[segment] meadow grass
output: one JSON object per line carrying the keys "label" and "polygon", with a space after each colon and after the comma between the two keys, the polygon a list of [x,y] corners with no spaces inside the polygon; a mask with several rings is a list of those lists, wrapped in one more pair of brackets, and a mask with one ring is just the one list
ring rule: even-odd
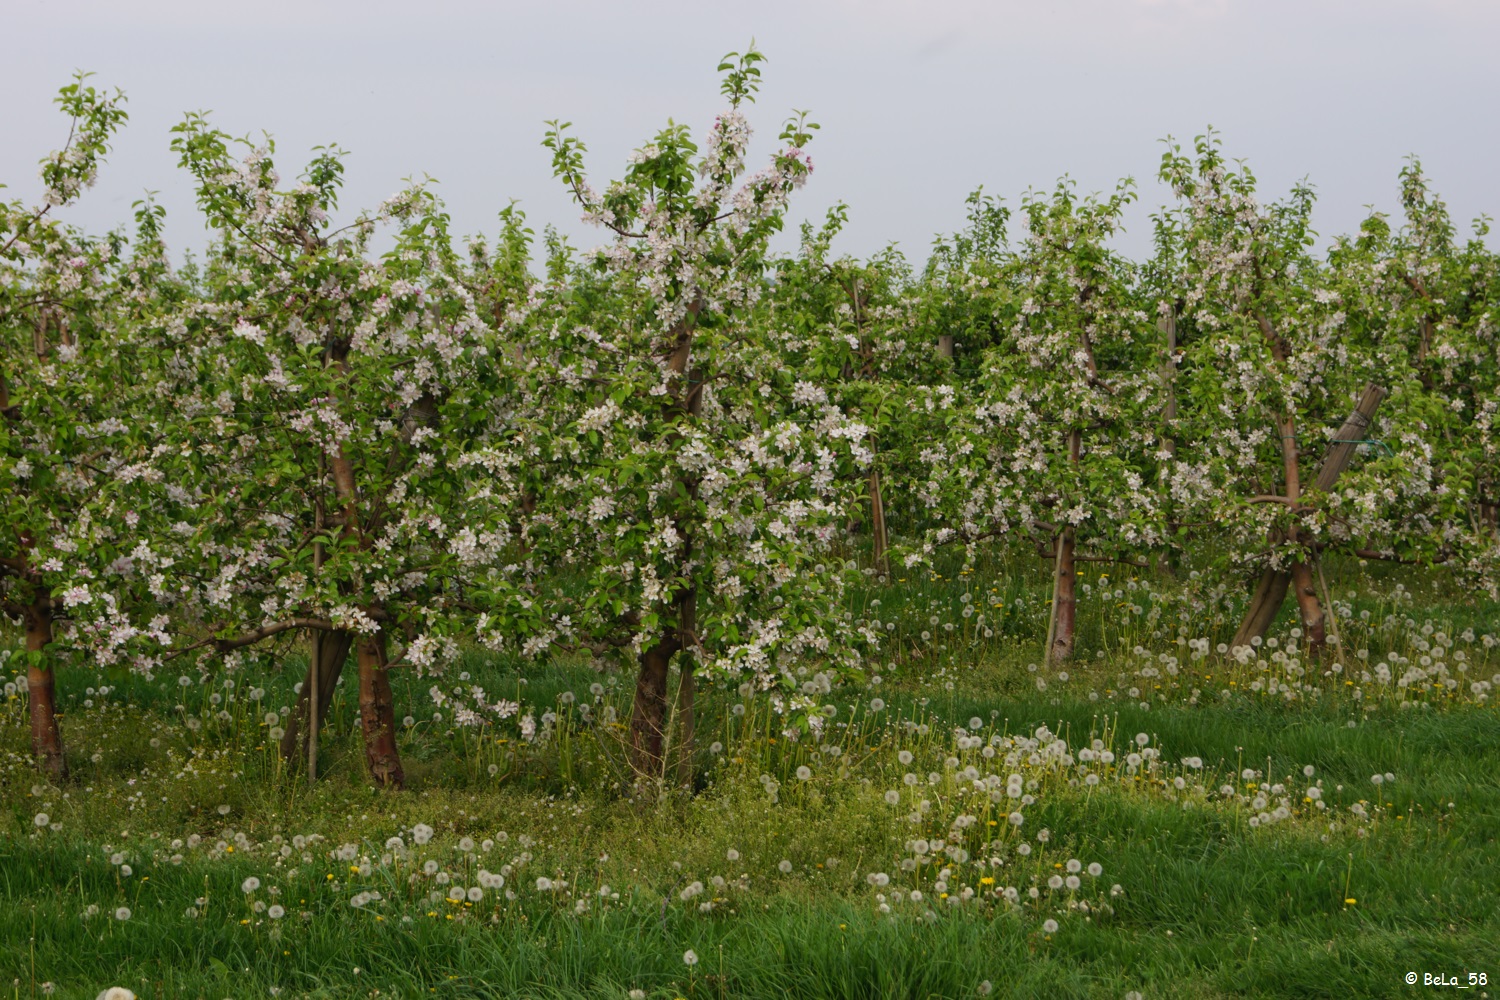
{"label": "meadow grass", "polygon": [[514,662],[469,652],[443,683],[478,684],[556,713],[534,742],[433,717],[422,679],[397,678],[408,792],[379,793],[366,786],[350,697],[336,699],[316,786],[277,759],[267,716],[291,701],[300,653],[288,646],[282,674],[152,679],[76,667],[60,679],[73,779],[48,786],[27,761],[23,692],[9,695],[0,718],[0,982],[15,996],[91,997],[117,983],[144,997],[667,997],[1347,997],[1411,995],[1408,972],[1500,975],[1500,717],[1484,684],[1500,667],[1483,627],[1496,608],[1425,582],[1418,598],[1352,568],[1337,577],[1344,638],[1340,654],[1308,662],[1282,623],[1277,644],[1246,663],[1215,650],[1235,603],[1186,586],[1092,584],[1080,658],[1062,669],[1035,669],[1037,587],[985,587],[964,571],[899,580],[859,595],[860,615],[896,626],[862,686],[833,688],[824,700],[837,707],[822,739],[788,739],[763,701],[720,686],[704,693],[693,788],[636,793],[624,779],[621,729],[630,678],[569,659],[521,674]]}

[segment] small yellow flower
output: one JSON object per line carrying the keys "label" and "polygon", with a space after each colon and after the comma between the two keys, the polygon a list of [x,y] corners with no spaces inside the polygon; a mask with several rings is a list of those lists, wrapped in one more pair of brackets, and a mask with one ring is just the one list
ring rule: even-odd
{"label": "small yellow flower", "polygon": [[995,879],[989,876],[985,876],[979,880],[981,885],[992,885],[995,883]]}
{"label": "small yellow flower", "polygon": [[1345,899],[1345,905],[1350,906],[1354,905],[1358,902],[1355,898],[1351,897]]}

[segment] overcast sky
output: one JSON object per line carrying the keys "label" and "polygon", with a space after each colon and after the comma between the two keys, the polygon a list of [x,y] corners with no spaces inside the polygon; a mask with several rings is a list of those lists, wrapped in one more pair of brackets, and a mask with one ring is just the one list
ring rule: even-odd
{"label": "overcast sky", "polygon": [[350,150],[341,215],[379,204],[410,174],[436,177],[458,233],[494,232],[496,211],[516,198],[536,229],[554,223],[581,248],[604,240],[580,221],[540,146],[546,118],[564,118],[587,143],[590,178],[600,188],[670,117],[701,132],[719,109],[717,59],[754,39],[769,60],[751,122],[758,128],[751,166],[759,166],[790,109],[809,109],[822,128],[810,148],[816,172],[794,203],[793,220],[822,218],[831,203],[847,202],[852,218],[836,250],[863,257],[895,240],[915,264],[925,261],[932,236],[962,226],[965,194],[980,185],[1015,205],[1027,187],[1049,188],[1066,172],[1086,191],[1109,191],[1121,177],[1135,177],[1141,195],[1120,245],[1136,256],[1150,252],[1150,213],[1170,196],[1154,179],[1164,136],[1188,143],[1209,124],[1222,132],[1229,156],[1247,158],[1268,201],[1305,176],[1318,190],[1317,228],[1325,237],[1357,228],[1369,205],[1398,214],[1397,171],[1416,152],[1462,228],[1479,213],[1500,214],[1494,166],[1500,153],[1500,4],[1489,0],[926,0],[548,2],[264,0],[233,4],[200,0],[2,0],[8,39],[0,112],[0,197],[38,198],[37,160],[63,143],[67,124],[50,101],[76,68],[95,71],[95,83],[125,90],[131,119],[92,190],[65,217],[98,232],[130,220],[130,203],[152,188],[169,211],[168,239],[177,253],[207,240],[187,176],[174,164],[168,130],[187,110],[209,110],[216,125],[234,134],[272,133],[283,179],[296,176],[314,145],[335,142]]}

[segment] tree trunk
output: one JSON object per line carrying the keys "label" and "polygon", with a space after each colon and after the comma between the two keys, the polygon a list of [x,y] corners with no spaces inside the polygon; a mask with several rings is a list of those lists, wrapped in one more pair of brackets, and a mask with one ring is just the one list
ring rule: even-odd
{"label": "tree trunk", "polygon": [[[325,634],[321,643],[321,656],[317,672],[318,729],[323,729],[343,666],[353,642],[353,634],[345,631],[334,631]],[[307,758],[305,727],[309,709],[310,688],[306,676],[293,710],[287,720],[281,744],[282,758],[294,766]]]}
{"label": "tree trunk", "polygon": [[[1070,524],[1053,538],[1055,566],[1054,575],[1053,600],[1045,659],[1046,664],[1070,659],[1073,653],[1076,616],[1076,528]],[[1082,431],[1076,428],[1070,432],[1068,444],[1070,466],[1076,474],[1081,462]],[[1094,371],[1090,349],[1090,372]]]}
{"label": "tree trunk", "polygon": [[1481,501],[1478,505],[1480,522],[1492,532],[1500,531],[1500,505],[1485,502]]}
{"label": "tree trunk", "polygon": [[[39,768],[56,783],[67,779],[68,771],[63,745],[55,711],[55,677],[49,659],[28,663],[28,684],[31,732],[31,748]],[[26,647],[28,652],[47,657],[44,647],[53,640],[50,597],[43,590],[24,612]]]}
{"label": "tree trunk", "polygon": [[940,356],[951,359],[954,357],[955,353],[954,335],[940,335],[938,338],[938,352]]}
{"label": "tree trunk", "polygon": [[[1308,568],[1299,562],[1286,571],[1266,569],[1232,642],[1234,646],[1247,645],[1252,637],[1264,635],[1277,615],[1300,565],[1304,579],[1297,584],[1295,596],[1310,647],[1315,652],[1324,645],[1324,617]],[[1367,386],[1355,408],[1340,427],[1329,447],[1314,483],[1313,490],[1323,494],[1331,490],[1352,461],[1360,442],[1364,440],[1375,413],[1386,394],[1385,388],[1372,383]],[[1287,498],[1295,501],[1301,498],[1292,420],[1288,415],[1281,426]],[[1296,537],[1294,526],[1289,536],[1294,541]]]}
{"label": "tree trunk", "polygon": [[380,786],[397,789],[404,787],[404,774],[395,740],[395,725],[392,693],[386,666],[384,631],[360,637],[356,645],[356,655],[359,673],[359,706],[366,760],[372,778]]}
{"label": "tree trunk", "polygon": [[1263,636],[1269,629],[1285,600],[1291,579],[1290,572],[1267,567],[1263,572],[1246,613],[1231,643],[1232,647],[1250,645],[1253,637]]}
{"label": "tree trunk", "polygon": [[[661,609],[665,627],[657,643],[642,651],[630,729],[630,764],[638,780],[666,777],[665,734],[668,707],[667,680],[671,656],[695,640],[695,593],[689,585],[676,596],[671,605]],[[694,321],[704,305],[701,298],[689,304],[686,315],[674,326],[664,357],[668,371],[683,377],[682,389],[672,391],[664,405],[665,414],[675,422],[694,423],[701,412],[702,396],[705,385],[702,369],[690,365]],[[694,559],[695,539],[694,524],[681,517],[675,517],[672,524],[682,540],[681,566],[688,566]],[[699,493],[696,477],[683,474],[678,481],[685,494],[695,502]],[[680,449],[682,434],[674,428],[667,438]]]}
{"label": "tree trunk", "polygon": [[630,760],[632,768],[638,777],[660,777],[663,773],[663,749],[667,704],[667,678],[670,659],[680,645],[676,633],[670,632],[661,637],[656,644],[641,653],[637,686],[632,712],[630,739]]}
{"label": "tree trunk", "polygon": [[1291,567],[1291,582],[1300,614],[1306,643],[1310,654],[1316,655],[1322,651],[1326,644],[1324,612],[1313,581],[1310,567],[1306,562],[1298,561]]}
{"label": "tree trunk", "polygon": [[1074,530],[1070,525],[1053,541],[1059,548],[1057,554],[1055,591],[1056,595],[1055,626],[1050,658],[1052,662],[1068,661],[1073,655],[1077,605],[1075,559],[1076,539]]}

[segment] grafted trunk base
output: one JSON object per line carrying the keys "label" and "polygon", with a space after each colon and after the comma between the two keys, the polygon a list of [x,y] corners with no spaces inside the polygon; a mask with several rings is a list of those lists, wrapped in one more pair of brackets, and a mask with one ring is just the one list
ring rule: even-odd
{"label": "grafted trunk base", "polygon": [[630,729],[630,765],[638,778],[660,778],[663,774],[665,729],[668,706],[667,685],[669,662],[679,643],[674,636],[661,640],[641,655]]}
{"label": "grafted trunk base", "polygon": [[33,666],[28,668],[28,683],[31,731],[31,748],[38,768],[53,781],[59,783],[67,779],[69,771],[55,710],[55,679],[52,669]]}
{"label": "grafted trunk base", "polygon": [[386,665],[384,632],[361,637],[355,648],[359,672],[359,707],[366,761],[372,780],[382,787],[400,789],[404,787],[404,773],[395,739],[395,726],[393,697]]}
{"label": "grafted trunk base", "polygon": [[1311,569],[1307,563],[1299,561],[1292,566],[1291,581],[1301,620],[1306,644],[1310,654],[1317,656],[1326,646],[1325,615],[1314,584]]}
{"label": "grafted trunk base", "polygon": [[[33,756],[40,770],[56,783],[68,778],[68,768],[55,708],[55,675],[50,665],[29,663],[27,672],[31,746]],[[24,616],[27,652],[45,654],[45,648],[53,639],[49,599],[43,594],[27,609]]]}

